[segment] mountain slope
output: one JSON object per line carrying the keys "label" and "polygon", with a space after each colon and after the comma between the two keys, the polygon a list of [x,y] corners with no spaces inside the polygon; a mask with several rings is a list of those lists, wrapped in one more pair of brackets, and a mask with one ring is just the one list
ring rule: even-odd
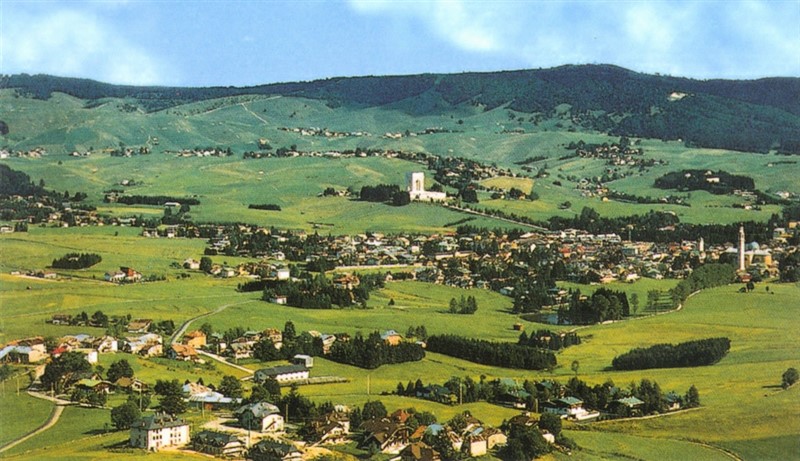
{"label": "mountain slope", "polygon": [[[0,76],[0,88],[14,88],[21,97],[48,99],[55,92],[65,93],[84,100],[87,108],[99,107],[111,98],[127,99],[132,108],[152,112],[162,111],[189,103],[243,95],[278,95],[322,100],[330,107],[370,108],[387,106],[402,107],[415,116],[425,115],[429,107],[439,112],[469,105],[490,109],[505,106],[514,111],[552,118],[568,104],[566,116],[585,129],[613,134],[668,139],[681,139],[692,145],[747,151],[765,152],[776,148],[787,153],[800,153],[800,78],[773,78],[749,81],[719,80],[704,81],[656,75],[647,75],[608,65],[559,66],[553,69],[434,75],[343,77],[308,82],[284,83],[239,88],[234,87],[191,88],[118,86],[87,80],[38,75]],[[435,99],[451,106],[431,103]]]}

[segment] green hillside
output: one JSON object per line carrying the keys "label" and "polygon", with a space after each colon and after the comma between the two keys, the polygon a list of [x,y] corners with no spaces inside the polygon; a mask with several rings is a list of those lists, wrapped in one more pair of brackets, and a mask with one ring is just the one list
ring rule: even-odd
{"label": "green hillside", "polygon": [[[166,111],[197,102],[256,95],[309,98],[321,101],[329,108],[394,108],[416,116],[458,112],[472,106],[482,111],[505,107],[525,114],[520,118],[538,123],[558,116],[579,127],[612,134],[667,139],[680,139],[693,145],[747,151],[767,152],[773,148],[797,154],[800,145],[800,80],[793,78],[777,78],[752,81],[698,80],[636,73],[619,67],[604,65],[564,66],[552,69],[483,73],[337,78],[309,82],[273,84],[241,88],[230,87],[192,88],[116,86],[83,79],[71,79],[40,75],[17,75],[0,77],[0,88],[15,89],[14,94],[21,98],[50,99],[54,93],[65,93],[82,100],[84,108],[104,108],[118,99],[125,100],[124,110],[148,113]],[[5,119],[12,134],[21,125]],[[235,144],[234,139],[228,137],[226,145]],[[560,110],[564,104],[569,106],[567,111]]]}

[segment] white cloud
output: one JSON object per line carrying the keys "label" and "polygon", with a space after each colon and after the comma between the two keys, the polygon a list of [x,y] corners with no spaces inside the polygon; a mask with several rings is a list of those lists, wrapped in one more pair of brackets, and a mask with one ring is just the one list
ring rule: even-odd
{"label": "white cloud", "polygon": [[387,0],[351,0],[350,5],[358,12],[372,14],[388,14],[412,17],[421,22],[431,31],[444,40],[464,50],[481,52],[500,51],[505,46],[501,20],[508,8],[495,8],[487,4],[458,0],[426,0],[406,2],[395,2]]}
{"label": "white cloud", "polygon": [[124,84],[147,84],[162,83],[168,79],[166,66],[140,46],[124,37],[124,30],[113,29],[97,15],[90,12],[74,10],[41,10],[35,13],[16,10],[6,7],[0,37],[2,41],[2,58],[0,71],[4,73],[46,73],[60,75],[88,77],[108,82]]}
{"label": "white cloud", "polygon": [[535,67],[577,63],[612,63],[640,71],[704,78],[751,78],[769,75],[800,76],[800,35],[797,24],[800,20],[800,4],[795,0],[779,0],[772,2],[746,0],[724,3],[712,0],[698,1],[545,1],[513,0],[486,2],[466,0],[418,0],[407,2],[383,0],[350,0],[350,7],[363,14],[382,15],[394,21],[412,21],[462,50],[478,52]]}

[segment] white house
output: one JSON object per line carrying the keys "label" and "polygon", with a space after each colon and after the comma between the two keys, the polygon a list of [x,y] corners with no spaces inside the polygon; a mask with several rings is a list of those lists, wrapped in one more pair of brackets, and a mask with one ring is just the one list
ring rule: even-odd
{"label": "white house", "polygon": [[187,445],[190,441],[190,429],[188,423],[181,418],[175,416],[164,414],[157,414],[144,417],[133,424],[130,431],[130,446],[138,448],[142,448],[148,451],[156,451],[166,447],[179,447]]}
{"label": "white house", "polygon": [[284,430],[284,420],[278,407],[267,402],[258,402],[240,407],[234,411],[234,414],[243,428],[256,429],[262,432],[280,432]]}
{"label": "white house", "polygon": [[563,418],[571,418],[581,420],[597,416],[597,414],[588,411],[582,406],[584,401],[570,396],[557,399],[553,401],[545,402],[541,405],[543,412],[556,414],[561,416]]}
{"label": "white house", "polygon": [[285,268],[279,268],[274,271],[273,276],[279,280],[289,280],[290,278],[290,270],[291,269],[283,267]]}

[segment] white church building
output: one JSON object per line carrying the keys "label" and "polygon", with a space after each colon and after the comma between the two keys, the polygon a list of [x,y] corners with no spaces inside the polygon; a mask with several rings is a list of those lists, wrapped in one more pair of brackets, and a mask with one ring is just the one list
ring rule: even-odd
{"label": "white church building", "polygon": [[446,193],[442,192],[426,191],[424,186],[425,180],[425,176],[423,172],[411,172],[406,175],[407,189],[410,195],[411,200],[428,201],[442,201],[446,200]]}

